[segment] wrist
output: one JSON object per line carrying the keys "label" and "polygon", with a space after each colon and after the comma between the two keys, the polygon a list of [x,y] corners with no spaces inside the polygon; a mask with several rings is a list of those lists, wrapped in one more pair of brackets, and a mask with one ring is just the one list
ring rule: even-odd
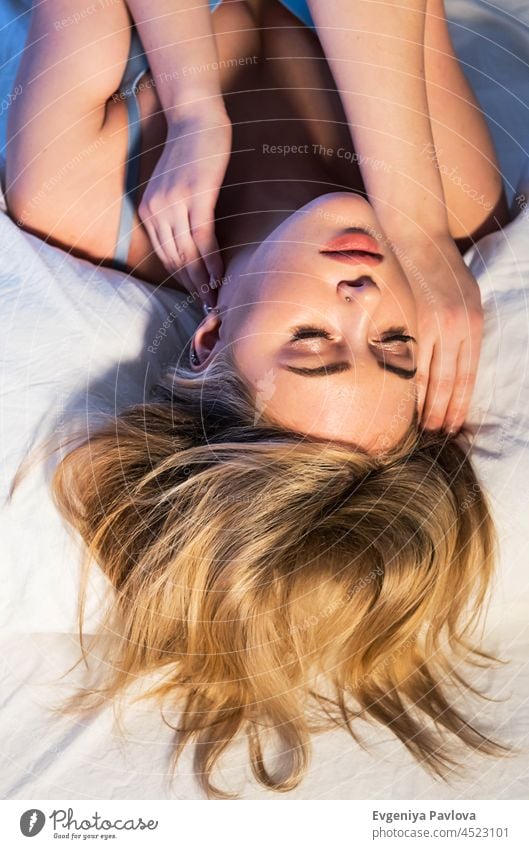
{"label": "wrist", "polygon": [[447,213],[444,202],[423,204],[426,208],[422,209],[420,205],[413,204],[413,210],[405,212],[397,208],[397,204],[394,200],[393,204],[395,211],[385,203],[381,208],[377,208],[377,204],[373,203],[377,217],[389,242],[403,245],[424,247],[430,244],[451,238]]}
{"label": "wrist", "polygon": [[404,228],[400,227],[393,229],[385,228],[387,239],[391,246],[395,249],[405,250],[407,253],[426,252],[429,250],[438,250],[441,244],[444,248],[448,248],[452,245],[457,249],[448,227],[427,227],[415,225]]}
{"label": "wrist", "polygon": [[180,131],[182,125],[213,126],[232,125],[222,96],[215,97],[203,95],[181,104],[177,104],[163,109],[168,129],[168,136],[174,130]]}

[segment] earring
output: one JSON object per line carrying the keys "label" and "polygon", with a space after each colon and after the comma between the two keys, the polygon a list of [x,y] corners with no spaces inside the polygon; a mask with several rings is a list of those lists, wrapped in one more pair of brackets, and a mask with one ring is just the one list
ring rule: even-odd
{"label": "earring", "polygon": [[195,366],[200,365],[200,360],[198,356],[198,355],[193,347],[191,347],[190,350],[190,361],[191,365]]}
{"label": "earring", "polygon": [[203,311],[206,316],[210,315],[211,314],[217,314],[219,313],[219,309],[215,307],[212,307],[208,305],[204,304],[203,307]]}
{"label": "earring", "polygon": [[351,302],[351,297],[347,296],[346,295],[345,299],[347,302]]}

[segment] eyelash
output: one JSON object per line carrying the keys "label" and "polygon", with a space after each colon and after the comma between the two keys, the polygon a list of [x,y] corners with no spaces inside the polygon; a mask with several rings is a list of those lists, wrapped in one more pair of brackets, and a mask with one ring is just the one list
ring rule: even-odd
{"label": "eyelash", "polygon": [[301,326],[294,329],[292,333],[291,341],[297,341],[301,339],[318,338],[322,338],[328,340],[332,340],[332,336],[326,331],[322,329],[310,326]]}
{"label": "eyelash", "polygon": [[[322,338],[328,340],[332,340],[332,336],[326,331],[320,328],[309,326],[301,326],[293,330],[292,334],[291,341],[297,341],[301,339],[316,338]],[[378,344],[384,344],[390,342],[410,342],[415,341],[413,337],[404,333],[403,329],[392,328],[381,339],[377,340]]]}
{"label": "eyelash", "polygon": [[415,341],[413,337],[403,333],[393,333],[390,335],[386,335],[381,339],[377,341],[384,343],[396,341],[401,342],[408,342]]}

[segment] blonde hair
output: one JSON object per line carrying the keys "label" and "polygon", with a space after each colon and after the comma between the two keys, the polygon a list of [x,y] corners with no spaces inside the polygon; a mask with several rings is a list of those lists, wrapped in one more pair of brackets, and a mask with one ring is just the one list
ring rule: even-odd
{"label": "blonde hair", "polygon": [[[457,761],[440,744],[439,731],[448,731],[467,746],[495,756],[508,750],[476,729],[450,702],[443,685],[446,681],[476,693],[455,668],[462,658],[479,666],[496,659],[468,643],[486,597],[494,561],[494,532],[486,500],[462,444],[443,435],[420,435],[414,426],[391,452],[376,457],[344,445],[324,444],[287,431],[262,416],[256,426],[254,399],[227,356],[221,353],[202,376],[173,366],[157,386],[153,399],[110,418],[62,459],[54,474],[52,491],[58,509],[82,535],[87,549],[79,604],[79,631],[84,655],[82,627],[87,570],[95,559],[116,590],[100,634],[119,647],[109,664],[100,664],[101,685],[78,692],[63,708],[64,712],[90,710],[126,692],[128,684],[146,673],[162,672],[164,678],[139,696],[183,706],[175,736],[173,767],[188,742],[195,741],[195,769],[209,798],[233,797],[213,784],[210,776],[221,754],[239,733],[247,732],[252,771],[258,782],[277,791],[289,791],[300,783],[310,760],[310,734],[343,725],[358,740],[352,721],[358,715],[385,724],[427,769],[440,776]],[[275,773],[265,764],[264,736],[274,729],[290,759],[286,767]],[[320,674],[331,687],[330,695],[315,686]]]}

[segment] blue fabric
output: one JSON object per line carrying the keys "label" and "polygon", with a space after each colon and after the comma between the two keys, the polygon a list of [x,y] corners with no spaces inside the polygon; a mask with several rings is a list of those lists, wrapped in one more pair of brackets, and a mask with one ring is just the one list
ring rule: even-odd
{"label": "blue fabric", "polygon": [[[305,24],[310,27],[314,26],[313,22],[306,0],[281,0],[282,4],[286,7]],[[210,0],[210,6],[212,12],[221,5],[222,0]]]}
{"label": "blue fabric", "polygon": [[282,4],[286,7],[306,25],[309,27],[314,28],[314,24],[306,0],[281,0]]}
{"label": "blue fabric", "polygon": [[125,271],[127,267],[127,259],[131,240],[134,215],[137,204],[137,194],[139,186],[139,159],[141,151],[141,135],[140,114],[137,98],[137,85],[149,66],[137,30],[133,27],[128,60],[119,90],[121,95],[126,101],[128,117],[128,129],[127,160],[125,180],[125,190],[120,215],[117,243],[112,264],[114,268]]}
{"label": "blue fabric", "polygon": [[15,89],[15,79],[21,54],[26,40],[31,14],[32,0],[1,0],[0,5],[0,175],[2,182],[2,190],[5,191],[4,179],[5,171],[6,141],[7,121],[10,105],[13,99],[22,94],[20,88]]}
{"label": "blue fabric", "polygon": [[114,268],[125,271],[127,267],[127,259],[130,247],[134,215],[137,204],[136,200],[138,188],[139,157],[141,150],[141,139],[140,116],[136,96],[133,94],[127,98],[128,122],[128,137],[126,178],[125,191],[121,208],[117,243],[112,264]]}

